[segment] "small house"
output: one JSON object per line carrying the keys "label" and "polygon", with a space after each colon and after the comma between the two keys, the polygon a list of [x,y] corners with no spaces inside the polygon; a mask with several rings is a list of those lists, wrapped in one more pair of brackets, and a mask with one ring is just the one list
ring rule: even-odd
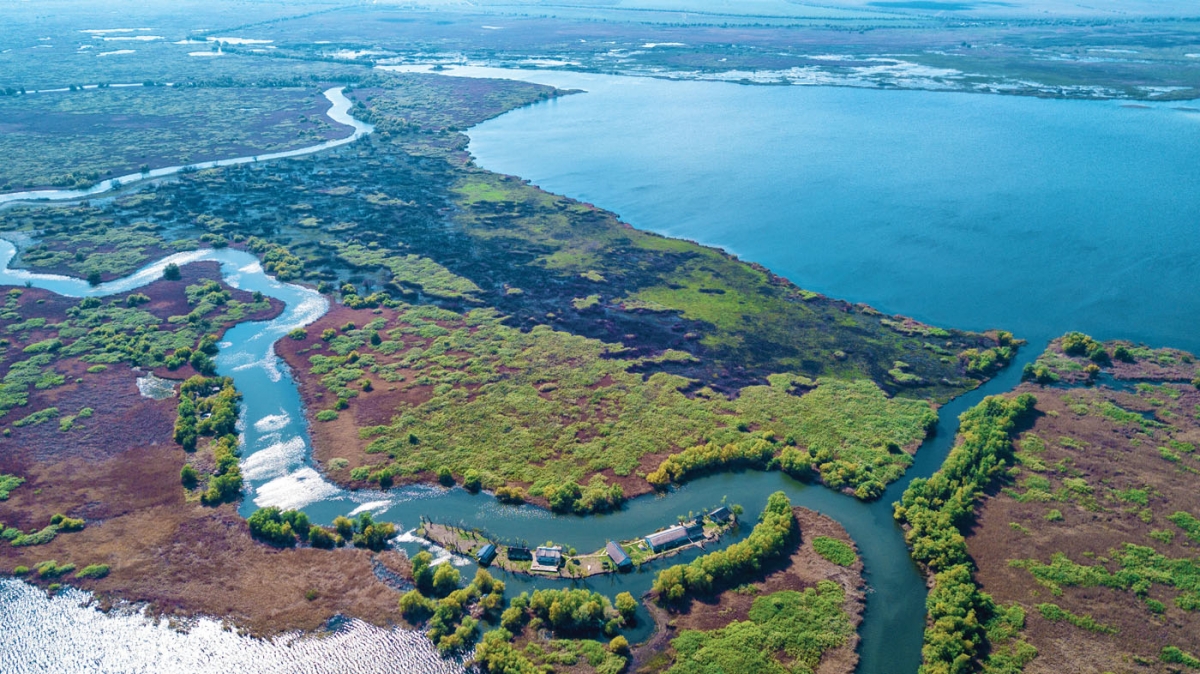
{"label": "small house", "polygon": [[549,567],[557,567],[561,564],[562,558],[562,546],[544,547],[537,547],[534,557],[534,561],[539,565]]}
{"label": "small house", "polygon": [[512,561],[532,561],[533,555],[529,548],[525,547],[513,547],[509,546],[507,550],[507,558]]}
{"label": "small house", "polygon": [[619,571],[627,571],[632,569],[633,565],[632,561],[619,544],[610,540],[606,545],[606,553],[610,559]]}
{"label": "small house", "polygon": [[733,518],[733,514],[730,509],[724,506],[722,506],[708,513],[708,518],[713,522],[719,524],[723,524],[729,521]]}
{"label": "small house", "polygon": [[477,555],[477,560],[482,566],[486,566],[490,565],[497,555],[497,547],[493,544],[489,543],[480,550]]}

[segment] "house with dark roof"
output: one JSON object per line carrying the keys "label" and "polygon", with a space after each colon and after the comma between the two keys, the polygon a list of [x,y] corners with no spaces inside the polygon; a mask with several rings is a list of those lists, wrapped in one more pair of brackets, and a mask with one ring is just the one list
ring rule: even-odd
{"label": "house with dark roof", "polygon": [[609,540],[606,545],[606,553],[610,559],[619,571],[626,571],[632,569],[633,565],[632,561],[618,543]]}
{"label": "house with dark roof", "polygon": [[482,548],[477,555],[477,560],[482,566],[486,566],[490,565],[497,555],[497,547],[493,544],[489,543]]}
{"label": "house with dark roof", "polygon": [[532,552],[526,547],[510,547],[507,548],[506,554],[508,559],[512,561],[525,561],[532,560],[533,556]]}
{"label": "house with dark roof", "polygon": [[731,512],[729,508],[722,506],[708,513],[708,518],[714,522],[714,523],[723,524],[729,521],[733,516],[732,510]]}

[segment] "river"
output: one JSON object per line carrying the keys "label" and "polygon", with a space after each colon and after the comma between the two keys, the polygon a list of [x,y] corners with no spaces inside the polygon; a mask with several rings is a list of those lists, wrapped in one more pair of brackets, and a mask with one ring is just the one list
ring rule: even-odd
{"label": "river", "polygon": [[[348,136],[313,145],[286,151],[218,160],[178,166],[163,167],[139,173],[125,175],[103,181],[90,188],[81,190],[35,190],[0,194],[0,206],[14,202],[37,201],[60,201],[86,198],[112,191],[137,182],[170,176],[181,172],[244,164],[306,155],[330,149],[351,143],[372,132],[374,127],[353,117],[349,113],[352,103],[344,95],[342,87],[333,87],[324,92],[325,98],[330,101],[331,107],[326,113],[331,120],[352,128],[352,133]],[[137,85],[112,85],[117,86],[141,86]],[[96,85],[84,85],[88,89]]]}
{"label": "river", "polygon": [[[124,279],[92,288],[83,282],[4,269],[0,283],[31,284],[70,295],[107,294],[131,289],[157,278],[167,261],[217,260],[229,284],[284,300],[288,309],[272,322],[242,324],[227,333],[217,360],[218,374],[231,376],[245,397],[242,425],[247,493],[242,514],[264,505],[304,508],[319,523],[367,509],[409,531],[422,515],[481,527],[499,538],[537,543],[550,539],[585,550],[654,530],[683,514],[727,501],[745,506],[748,519],[760,511],[769,493],[782,488],[794,502],[836,518],[856,541],[865,563],[868,592],[859,671],[873,674],[912,673],[919,664],[926,588],[891,517],[891,505],[910,481],[936,471],[952,444],[959,414],[987,394],[1011,389],[1025,363],[1056,333],[1081,326],[1107,338],[1123,336],[1196,349],[1195,337],[1180,316],[1196,315],[1195,257],[1181,258],[1198,242],[1176,234],[1200,212],[1190,192],[1177,193],[1180,186],[1200,184],[1197,164],[1179,161],[1197,146],[1188,135],[1167,147],[1161,135],[1191,121],[1187,114],[1160,107],[1145,113],[1160,122],[1140,151],[1165,153],[1158,161],[1121,165],[1131,156],[1096,146],[1084,153],[1095,162],[1083,178],[1071,175],[1072,161],[1053,162],[1054,151],[1082,160],[1062,143],[1013,165],[1003,162],[960,175],[971,159],[959,156],[933,173],[929,163],[971,140],[972,107],[1014,106],[1004,120],[1017,130],[1031,118],[1045,124],[1063,102],[971,96],[944,103],[940,98],[959,94],[744,87],[538,72],[514,76],[595,90],[510,113],[471,130],[472,150],[483,167],[522,175],[549,189],[615,209],[636,226],[725,246],[811,288],[957,328],[1005,327],[1033,340],[1019,363],[979,389],[942,407],[937,434],[923,445],[907,475],[870,504],[773,473],[722,474],[699,479],[665,496],[634,499],[621,512],[580,520],[453,489],[412,487],[382,492],[346,492],[324,481],[311,464],[307,428],[296,387],[271,346],[278,337],[324,313],[324,300],[310,290],[270,279],[249,254],[228,250],[179,253]],[[1112,173],[1129,182],[1141,170],[1150,196],[1132,195],[1124,207],[1116,193],[1083,205],[1083,216],[1056,206],[1038,222],[1006,234],[1001,243],[1029,238],[1046,250],[1025,261],[1026,247],[1000,254],[987,247],[997,228],[1013,224],[1000,202],[1008,201],[1020,215],[1050,205],[1057,190],[1052,174],[1041,176],[1047,188],[1035,195],[1009,194],[986,179],[995,171],[1000,184],[1047,161],[1072,185]],[[862,172],[899,176],[915,193],[850,182],[848,167],[833,172],[820,158],[846,139],[846,125],[858,124],[875,140],[886,131],[869,125],[891,103],[905,110],[887,123],[910,142],[881,148],[878,162],[860,145],[855,163]],[[251,647],[242,657],[190,635],[155,636],[155,649],[112,655],[149,670],[202,649],[218,648],[246,671],[271,671]],[[60,629],[54,600],[36,598],[15,580],[0,582],[0,623],[22,625],[22,632]],[[723,117],[739,100],[744,114],[765,96],[796,96],[751,122],[756,150],[733,156],[723,139],[736,117]],[[1085,246],[1087,217],[1112,205],[1122,217],[1151,217],[1151,226],[1110,242],[1122,229],[1106,220],[1094,229],[1092,247]],[[650,586],[652,570],[575,583],[611,594],[626,589],[638,595]],[[408,640],[388,652],[396,671],[426,671],[427,647]],[[971,210],[969,191],[955,201],[931,188],[942,177],[960,189],[974,183],[1000,201]],[[774,132],[799,109],[820,117],[802,140]],[[762,174],[755,158],[806,151],[801,171],[773,164]],[[80,619],[74,623],[102,657],[117,646],[96,636],[94,622]],[[513,593],[553,582],[500,573]],[[1118,265],[1111,255],[1134,255],[1149,240],[1168,250]],[[343,661],[332,658],[314,665],[312,671],[346,671]],[[653,143],[646,133],[674,134],[685,131],[679,141]],[[390,632],[359,627],[363,639],[386,640]],[[1014,286],[1012,278],[1037,263],[1039,274]],[[1156,273],[1130,289],[1128,281],[1152,264]],[[921,126],[931,113],[922,106],[957,108]],[[1167,305],[1146,301],[1149,286],[1166,294]],[[1060,126],[1046,133],[1086,133],[1087,129]],[[645,613],[632,639],[648,636]],[[1090,293],[1085,288],[1107,275],[1116,277]],[[0,256],[7,266],[13,247],[3,241]],[[405,535],[397,544],[412,552],[418,544]],[[994,145],[975,143],[981,158]],[[1122,115],[1125,109],[1110,105],[1106,114]],[[1055,277],[1046,271],[1067,260]],[[630,122],[640,118],[650,132]]]}

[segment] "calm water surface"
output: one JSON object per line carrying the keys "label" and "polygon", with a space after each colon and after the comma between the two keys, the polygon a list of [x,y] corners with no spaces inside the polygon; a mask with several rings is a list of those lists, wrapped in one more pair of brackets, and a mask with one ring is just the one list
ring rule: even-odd
{"label": "calm water surface", "polygon": [[1116,102],[1049,100],[1009,96],[819,87],[761,87],[538,71],[456,68],[450,74],[519,78],[588,92],[514,111],[471,129],[470,150],[482,167],[527,178],[542,188],[612,209],[636,227],[720,246],[813,290],[942,325],[973,329],[1002,328],[1040,344],[1068,330],[1078,329],[1102,338],[1124,338],[1200,351],[1200,334],[1193,328],[1200,313],[1200,113],[1179,109],[1188,103],[1129,105]]}

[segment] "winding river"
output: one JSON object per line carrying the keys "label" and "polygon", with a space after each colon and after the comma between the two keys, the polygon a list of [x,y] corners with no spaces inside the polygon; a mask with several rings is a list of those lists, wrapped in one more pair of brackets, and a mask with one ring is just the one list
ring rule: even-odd
{"label": "winding river", "polygon": [[[226,333],[217,362],[218,375],[231,376],[244,397],[241,425],[247,493],[242,514],[267,505],[305,509],[315,521],[328,524],[335,516],[369,511],[410,531],[422,515],[480,527],[505,540],[555,540],[583,550],[601,548],[606,540],[629,538],[671,523],[676,515],[712,507],[724,498],[744,506],[750,515],[761,510],[770,492],[783,489],[795,503],[828,514],[842,523],[857,542],[867,568],[868,594],[866,619],[861,629],[862,672],[912,672],[919,661],[925,586],[909,557],[900,531],[891,518],[891,505],[912,478],[932,473],[952,445],[957,415],[989,390],[1002,391],[1014,385],[1017,368],[943,408],[937,435],[925,444],[904,480],[892,485],[881,500],[868,504],[821,487],[806,486],[779,473],[720,474],[699,479],[665,496],[635,498],[620,512],[588,518],[585,528],[578,517],[555,515],[531,506],[505,506],[486,495],[472,495],[463,490],[418,486],[381,492],[344,490],[324,480],[311,464],[308,430],[298,392],[285,364],[274,353],[272,344],[292,329],[312,323],[329,309],[327,300],[310,288],[280,282],[266,274],[253,254],[230,249],[191,251],[168,256],[125,278],[92,287],[80,279],[9,269],[16,246],[0,239],[0,285],[32,285],[71,297],[104,296],[133,290],[160,278],[166,264],[218,261],[225,281],[235,288],[261,292],[287,304],[282,314],[271,321],[240,324]],[[18,626],[30,621],[31,604],[43,607],[32,614],[56,621],[51,599],[39,604],[18,581],[5,581],[0,588],[4,601],[0,621]],[[639,595],[650,587],[652,569],[628,575],[602,576],[574,584],[613,594],[625,589]],[[364,637],[402,645],[405,659],[414,657],[413,668],[427,655],[420,644],[362,625],[354,626]],[[185,661],[194,646],[189,635],[173,641],[156,633],[132,633],[164,642],[159,650]],[[501,573],[512,593],[565,582]],[[396,544],[414,553],[421,543],[404,534]],[[650,622],[643,612],[639,627],[630,637],[647,638]],[[463,565],[472,562],[440,552],[438,560]],[[106,623],[80,618],[81,624],[99,628]],[[698,553],[686,553],[669,563],[689,559]],[[726,544],[748,533],[748,526]]]}
{"label": "winding river", "polygon": [[[352,103],[344,95],[342,86],[325,90],[324,95],[332,107],[325,113],[334,121],[352,128],[352,135],[314,145],[286,151],[218,160],[178,166],[163,167],[140,173],[130,174],[106,180],[84,190],[35,190],[0,194],[0,206],[8,203],[30,201],[59,201],[80,199],[103,194],[140,181],[166,177],[182,172],[200,170],[301,156],[330,149],[351,143],[372,132],[374,127],[353,117],[349,113]],[[138,85],[111,85],[116,86],[142,86]],[[94,84],[83,88],[94,88]]]}
{"label": "winding river", "polygon": [[[723,499],[745,506],[748,520],[761,510],[769,493],[781,489],[795,502],[839,520],[857,543],[866,567],[867,608],[860,634],[861,673],[909,674],[919,667],[926,590],[923,577],[911,561],[900,530],[891,518],[891,506],[912,479],[934,473],[952,446],[959,414],[988,394],[1004,392],[1017,384],[1021,366],[1036,354],[1053,331],[1072,328],[1066,317],[1043,310],[1046,325],[1028,326],[1017,334],[1034,339],[1019,362],[979,389],[942,407],[936,434],[923,444],[907,474],[874,503],[864,503],[824,488],[801,484],[779,473],[752,472],[706,476],[665,495],[635,498],[620,512],[587,518],[555,515],[530,506],[504,506],[488,496],[429,486],[400,488],[384,492],[347,492],[325,481],[311,463],[308,430],[297,390],[285,365],[273,354],[273,343],[291,329],[313,322],[327,310],[326,300],[312,290],[268,277],[251,254],[226,249],[180,253],[153,263],[130,277],[93,287],[80,280],[7,269],[16,248],[0,240],[0,283],[38,286],[70,296],[103,295],[130,290],[157,279],[166,264],[210,260],[218,262],[229,285],[283,300],[287,310],[273,321],[241,324],[227,333],[217,360],[218,373],[232,377],[244,395],[242,468],[248,485],[242,513],[267,505],[305,509],[316,522],[328,523],[337,515],[369,511],[407,531],[416,526],[421,515],[480,527],[499,539],[537,543],[550,539],[584,550],[600,548],[606,540],[630,538],[673,522],[676,515],[714,506]],[[345,671],[351,668],[342,656],[300,658],[323,649],[324,640],[294,639],[304,647],[243,641],[238,636],[212,636],[209,620],[184,635],[147,627],[135,617],[95,618],[92,611],[74,609],[78,594],[51,599],[18,581],[0,581],[0,622],[18,629],[0,631],[0,653],[37,649],[42,660],[29,671],[80,669],[75,651],[59,654],[42,635],[70,632],[73,643],[87,645],[96,659],[122,671],[161,670],[175,663],[195,663],[195,669],[261,671],[284,670],[271,657],[307,671]],[[391,671],[434,672],[461,668],[433,657],[427,643],[408,634],[352,623],[337,633],[354,632],[354,642],[375,653],[386,653]],[[210,162],[193,169],[306,154],[349,142],[371,130],[348,116],[349,101],[336,88],[325,93],[334,104],[330,116],[356,127],[353,137],[284,153]],[[1000,320],[980,325],[936,316],[937,301],[909,292],[886,308],[961,327],[1014,327]],[[627,575],[599,577],[573,583],[612,594],[625,589],[639,595],[650,586],[654,568]],[[78,199],[120,186],[110,183],[82,192],[37,192],[0,196],[0,203],[36,199]],[[511,594],[560,582],[501,573]],[[540,122],[560,105],[582,105],[586,96],[538,105],[534,112],[509,113]],[[479,160],[487,168],[504,170],[506,158],[520,153],[498,151],[493,143]],[[634,203],[633,224],[663,230],[656,222],[646,226],[641,215],[654,209],[653,196]],[[840,293],[832,286],[829,294],[879,303],[881,290]],[[585,197],[569,184],[572,179],[588,183],[593,176],[582,170],[565,176],[564,194]],[[118,183],[169,175],[188,167],[174,167],[117,179]],[[404,534],[395,545],[413,552],[420,544]],[[649,636],[645,613],[631,640]],[[439,560],[464,566],[471,563],[439,551]],[[708,230],[712,243],[723,244],[720,231]],[[347,639],[329,640],[329,648],[344,648]],[[1051,105],[1058,102],[1022,101],[1025,106]],[[667,233],[687,235],[686,224]],[[658,210],[674,211],[674,204],[659,204]],[[926,308],[909,311],[906,300]],[[693,556],[695,552],[671,559],[671,564]],[[870,92],[879,96],[895,96],[898,92]],[[627,78],[620,86],[641,86]],[[1003,269],[995,264],[971,270]],[[920,92],[921,97],[950,96]],[[494,124],[517,118],[506,115]],[[601,206],[613,204],[597,196]],[[1048,293],[1061,288],[1049,283]]]}

